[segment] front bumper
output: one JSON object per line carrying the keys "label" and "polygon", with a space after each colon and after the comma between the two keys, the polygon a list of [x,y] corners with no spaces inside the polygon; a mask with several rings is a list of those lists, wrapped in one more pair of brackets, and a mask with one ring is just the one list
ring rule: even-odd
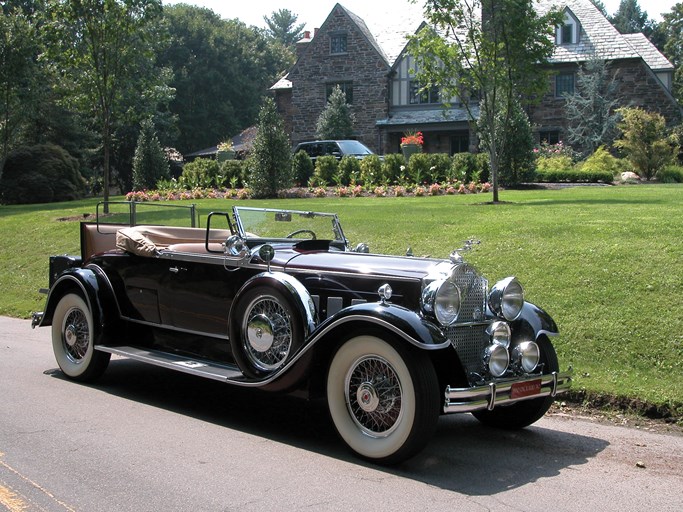
{"label": "front bumper", "polygon": [[[520,379],[492,382],[487,385],[468,388],[452,388],[448,385],[445,392],[444,413],[460,413],[484,410],[493,410],[496,406],[509,405],[524,400],[550,396],[554,397],[559,394],[567,392],[570,388],[573,374],[571,370],[564,372],[554,372],[549,374]],[[532,385],[540,379],[540,391],[531,395],[513,399],[513,386],[522,386],[526,384]]]}

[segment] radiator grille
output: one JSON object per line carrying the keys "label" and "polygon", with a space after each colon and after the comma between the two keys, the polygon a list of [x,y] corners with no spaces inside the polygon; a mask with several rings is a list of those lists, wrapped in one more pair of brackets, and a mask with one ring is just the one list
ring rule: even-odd
{"label": "radiator grille", "polygon": [[457,326],[457,324],[447,329],[446,333],[456,351],[469,379],[472,373],[482,374],[483,370],[483,365],[482,358],[484,350],[489,343],[489,338],[485,331],[489,324],[468,326]]}
{"label": "radiator grille", "polygon": [[472,267],[466,264],[462,264],[455,269],[451,278],[460,289],[462,294],[462,300],[460,313],[458,317],[458,321],[446,330],[446,334],[451,341],[466,372],[469,379],[473,373],[481,374],[483,370],[482,358],[484,350],[489,343],[489,337],[486,333],[487,322],[483,323],[486,309],[486,302],[488,290],[488,283],[486,279],[478,275]]}

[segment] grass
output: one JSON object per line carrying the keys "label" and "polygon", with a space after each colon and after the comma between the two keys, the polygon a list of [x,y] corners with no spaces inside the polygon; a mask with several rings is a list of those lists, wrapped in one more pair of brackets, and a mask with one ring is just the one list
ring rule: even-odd
{"label": "grass", "polygon": [[[593,396],[610,396],[625,400],[646,402],[681,417],[683,413],[683,315],[680,308],[683,291],[683,185],[641,185],[613,187],[577,187],[558,190],[505,191],[500,194],[504,204],[490,205],[491,194],[403,198],[337,198],[242,201],[238,204],[338,212],[351,243],[368,242],[373,252],[403,255],[410,246],[416,256],[445,257],[465,239],[475,237],[483,243],[466,257],[493,282],[508,275],[516,275],[524,285],[528,299],[547,310],[558,323],[561,333],[555,342],[562,367],[573,365],[576,374],[575,389]],[[79,254],[78,222],[56,220],[95,212],[95,200],[60,204],[0,207],[0,232],[4,235],[0,251],[0,314],[24,318],[43,307],[44,299],[36,290],[47,285],[48,255],[64,253]],[[229,209],[235,202],[223,200],[198,200],[203,224],[209,211]]]}

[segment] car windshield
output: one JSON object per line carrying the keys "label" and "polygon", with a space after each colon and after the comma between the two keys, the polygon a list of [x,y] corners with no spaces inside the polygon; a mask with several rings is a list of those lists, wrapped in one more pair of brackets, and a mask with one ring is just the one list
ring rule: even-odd
{"label": "car windshield", "polygon": [[284,210],[248,208],[244,207],[234,207],[235,218],[241,235],[247,238],[259,238],[272,240],[291,239],[301,240],[312,239],[345,242],[344,236],[336,214]]}
{"label": "car windshield", "polygon": [[369,155],[374,153],[371,150],[361,143],[357,141],[349,140],[345,141],[337,141],[342,150],[342,154],[347,155]]}

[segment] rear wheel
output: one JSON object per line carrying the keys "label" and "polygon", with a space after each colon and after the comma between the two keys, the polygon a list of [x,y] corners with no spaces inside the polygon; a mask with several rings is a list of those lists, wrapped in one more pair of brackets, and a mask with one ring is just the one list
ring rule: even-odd
{"label": "rear wheel", "polygon": [[[523,428],[532,424],[540,419],[549,409],[554,401],[554,397],[548,396],[524,401],[508,406],[497,407],[492,410],[477,411],[472,413],[479,421],[488,426],[512,430]],[[559,364],[555,350],[548,339],[539,339],[538,343],[541,350],[541,361],[543,365],[543,374],[548,374],[559,371]]]}
{"label": "rear wheel", "polygon": [[414,455],[424,447],[434,433],[439,415],[438,381],[432,364],[425,354],[419,351],[411,352],[395,343],[371,335],[361,335],[348,340],[338,349],[331,362],[327,379],[327,398],[330,415],[339,434],[349,447],[361,457],[378,463],[391,464],[400,462]]}
{"label": "rear wheel", "polygon": [[94,350],[94,324],[92,314],[85,301],[77,294],[71,293],[63,296],[57,304],[52,321],[52,339],[53,349],[57,363],[65,375],[72,379],[82,381],[90,381],[100,377],[107,368],[111,354]]}

